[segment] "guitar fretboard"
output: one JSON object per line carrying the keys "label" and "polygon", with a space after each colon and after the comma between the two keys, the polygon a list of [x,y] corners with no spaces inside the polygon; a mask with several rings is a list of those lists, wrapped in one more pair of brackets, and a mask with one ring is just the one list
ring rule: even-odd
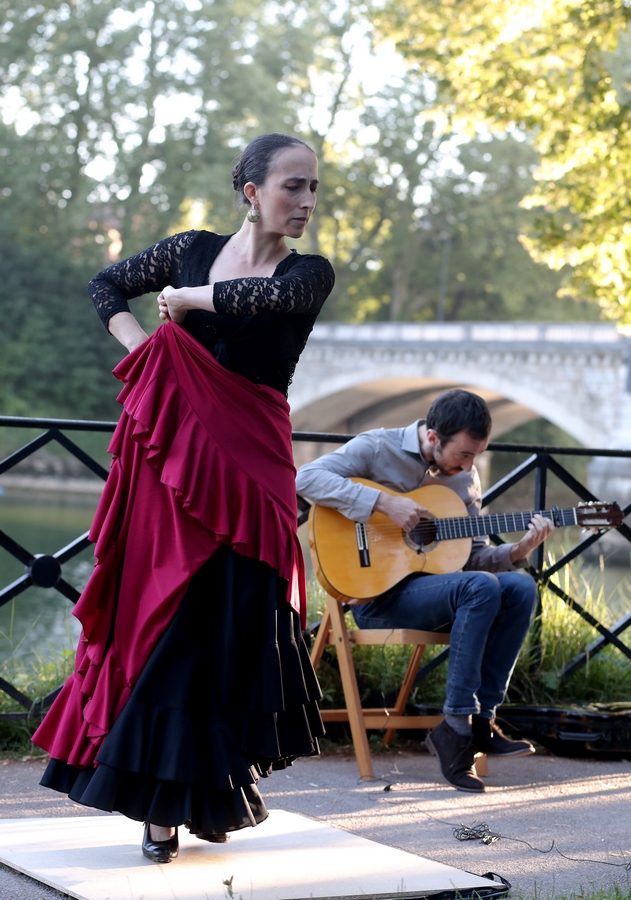
{"label": "guitar fretboard", "polygon": [[436,527],[436,539],[443,540],[525,531],[534,515],[539,514],[551,520],[558,526],[568,526],[577,524],[576,510],[572,508],[536,511],[526,511],[511,513],[503,513],[480,516],[471,516],[451,518],[438,518],[433,521]]}

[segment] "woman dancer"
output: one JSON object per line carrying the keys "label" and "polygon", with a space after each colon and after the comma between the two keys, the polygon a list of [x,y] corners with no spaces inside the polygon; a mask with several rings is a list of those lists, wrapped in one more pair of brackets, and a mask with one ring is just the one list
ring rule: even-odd
{"label": "woman dancer", "polygon": [[[124,386],[119,398],[124,410],[110,446],[113,464],[91,532],[98,564],[74,612],[83,624],[75,668],[33,739],[52,756],[41,784],[66,793],[80,803],[144,821],[143,854],[152,861],[166,863],[178,855],[177,825],[184,823],[199,839],[226,842],[228,832],[263,821],[268,816],[256,780],[304,755],[316,754],[323,729],[317,706],[320,693],[300,631],[305,601],[301,551],[296,536],[296,505],[287,390],[296,363],[335,277],[326,259],[288,250],[284,237],[301,237],[316,203],[317,159],[309,147],[295,138],[274,133],[253,140],[233,170],[233,185],[248,212],[241,229],[231,236],[192,231],[173,236],[97,275],[89,285],[96,309],[111,333],[131,352],[114,370]],[[128,309],[127,299],[158,290],[159,316],[165,322],[149,339]]]}

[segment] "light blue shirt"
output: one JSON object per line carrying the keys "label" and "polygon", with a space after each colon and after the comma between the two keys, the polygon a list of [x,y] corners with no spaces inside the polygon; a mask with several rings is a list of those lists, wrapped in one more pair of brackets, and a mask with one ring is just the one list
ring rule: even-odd
{"label": "light blue shirt", "polygon": [[[437,484],[447,486],[456,492],[464,502],[469,515],[476,516],[480,514],[482,494],[480,480],[475,465],[470,472],[462,471],[455,475],[445,475],[424,458],[420,447],[418,429],[426,420],[418,420],[405,428],[377,429],[362,433],[335,451],[301,467],[298,471],[296,485],[298,494],[315,503],[334,508],[351,520],[364,523],[371,517],[380,490],[350,481],[351,477],[363,477],[400,493],[407,493],[423,486]],[[491,547],[487,537],[473,537],[472,553],[464,569],[496,572],[509,571],[523,567],[527,561],[521,559],[516,566],[510,560],[511,543]]]}

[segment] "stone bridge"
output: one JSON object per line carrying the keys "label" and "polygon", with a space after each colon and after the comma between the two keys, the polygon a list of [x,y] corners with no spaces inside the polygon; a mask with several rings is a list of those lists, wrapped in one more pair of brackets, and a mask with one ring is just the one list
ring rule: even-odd
{"label": "stone bridge", "polygon": [[[316,325],[301,359],[289,395],[295,430],[356,432],[375,427],[396,427],[424,415],[436,394],[455,386],[470,389],[484,397],[491,408],[494,424],[492,439],[497,439],[518,425],[542,417],[558,426],[585,446],[631,449],[631,339],[613,324],[587,323],[374,323],[359,325],[328,322]],[[627,465],[614,460],[592,465],[592,483],[595,490],[599,476],[610,482],[617,472],[626,474]]]}

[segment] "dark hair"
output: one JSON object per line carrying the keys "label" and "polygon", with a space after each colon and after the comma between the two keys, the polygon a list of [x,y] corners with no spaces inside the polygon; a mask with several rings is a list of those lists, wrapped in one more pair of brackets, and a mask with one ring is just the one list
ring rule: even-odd
{"label": "dark hair", "polygon": [[310,149],[305,142],[295,137],[277,133],[270,133],[256,138],[246,147],[234,167],[232,173],[233,188],[240,196],[239,200],[241,204],[250,205],[243,192],[243,188],[246,183],[251,182],[256,185],[263,185],[267,178],[271,162],[277,153],[291,146],[303,146]]}
{"label": "dark hair", "polygon": [[427,415],[426,427],[433,429],[438,435],[443,446],[459,432],[464,431],[474,440],[483,441],[489,437],[492,423],[489,409],[485,401],[475,394],[461,389],[454,389],[441,394],[433,401]]}

